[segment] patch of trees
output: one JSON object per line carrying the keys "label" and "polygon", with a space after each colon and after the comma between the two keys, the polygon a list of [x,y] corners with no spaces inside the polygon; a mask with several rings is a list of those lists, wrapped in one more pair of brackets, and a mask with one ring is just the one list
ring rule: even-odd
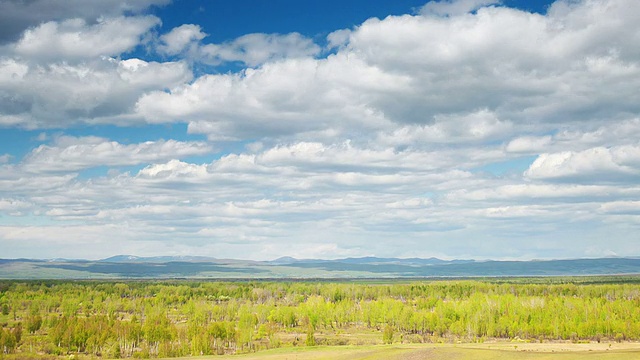
{"label": "patch of trees", "polygon": [[[403,283],[255,282],[8,282],[1,282],[6,290],[0,294],[0,350],[3,355],[20,356],[31,354],[46,356],[78,355],[111,358],[140,358],[239,353],[283,346],[313,346],[319,344],[358,344],[368,340],[377,343],[456,341],[482,341],[489,338],[577,341],[613,341],[640,340],[640,287],[637,282],[584,284],[571,282],[561,283],[544,283],[468,281],[443,281]],[[378,334],[373,341],[370,334]]]}

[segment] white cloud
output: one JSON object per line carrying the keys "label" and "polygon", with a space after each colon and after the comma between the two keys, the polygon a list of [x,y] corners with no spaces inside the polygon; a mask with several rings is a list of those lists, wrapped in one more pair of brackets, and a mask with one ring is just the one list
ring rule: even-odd
{"label": "white cloud", "polygon": [[137,176],[153,178],[169,178],[192,177],[196,178],[207,174],[206,166],[202,165],[189,164],[175,159],[163,164],[154,164],[146,167],[139,172]]}
{"label": "white cloud", "polygon": [[61,21],[65,19],[81,18],[88,22],[93,22],[102,17],[116,17],[125,13],[139,13],[152,6],[161,6],[167,4],[171,0],[106,0],[96,1],[74,0],[32,0],[28,1],[0,1],[0,23],[4,25],[0,31],[0,44],[17,40],[27,28],[51,21]]}
{"label": "white cloud", "polygon": [[[170,122],[184,118],[189,124],[190,133],[206,133],[213,139],[232,139],[255,136],[282,136],[339,127],[342,122],[346,127],[355,122],[360,126],[371,127],[380,126],[380,116],[361,104],[353,104],[349,96],[352,92],[346,83],[332,84],[321,79],[327,76],[338,77],[344,73],[343,83],[349,80],[346,69],[333,67],[330,61],[320,68],[314,59],[296,59],[282,62],[268,63],[257,69],[248,69],[240,74],[208,75],[201,77],[191,84],[185,85],[168,92],[152,92],[140,98],[137,105],[137,112],[151,122]],[[381,87],[388,83],[393,86],[393,77],[371,71],[370,86]],[[369,83],[357,84],[353,86],[368,87]],[[357,73],[365,73],[367,69],[356,69]],[[340,70],[331,74],[330,70]]]}
{"label": "white cloud", "polygon": [[[119,17],[119,10],[99,21],[75,14],[84,20],[49,19],[30,29],[17,43],[0,50],[0,125],[12,128],[64,128],[94,124],[138,125],[179,122],[187,124],[189,134],[205,134],[225,154],[207,164],[189,162],[188,157],[210,153],[211,143],[169,140],[125,144],[98,137],[43,136],[18,165],[0,156],[0,212],[16,214],[0,218],[0,236],[18,253],[28,238],[40,249],[73,249],[90,237],[93,248],[110,253],[120,245],[125,252],[185,253],[258,258],[288,254],[328,256],[373,254],[501,258],[578,256],[609,251],[624,254],[640,250],[637,244],[640,158],[640,94],[639,13],[631,0],[594,0],[556,2],[546,15],[526,13],[487,1],[430,2],[421,14],[372,19],[351,29],[332,32],[327,39],[331,51],[325,53],[310,39],[298,34],[251,34],[219,44],[206,44],[204,29],[195,24],[182,25],[148,43],[176,62],[162,62],[120,58],[152,37],[156,20],[142,16]],[[189,63],[207,70],[212,65],[234,62],[251,68],[219,74],[204,74],[193,80]],[[47,38],[52,44],[83,35],[100,40],[118,33],[124,37],[91,48],[86,40],[66,41],[61,49],[47,49],[39,44]],[[112,167],[108,176],[85,178],[74,173],[93,166]],[[118,173],[113,167],[143,165],[138,172]],[[605,249],[597,246],[602,238],[611,239]],[[34,226],[13,226],[23,220]]]}
{"label": "white cloud", "polygon": [[29,172],[72,172],[88,168],[102,166],[123,166],[160,161],[162,160],[197,155],[201,155],[211,152],[211,146],[201,142],[181,142],[173,140],[159,140],[127,145],[101,138],[93,137],[84,137],[80,138],[65,136],[58,137],[53,145],[41,145],[28,154],[23,161],[22,166]]}
{"label": "white cloud", "polygon": [[[221,61],[243,61],[249,65],[265,63],[258,68],[237,74],[206,75],[174,91],[147,94],[138,101],[137,112],[151,122],[187,121],[191,133],[205,133],[213,140],[253,138],[260,134],[275,138],[295,136],[355,138],[356,134],[367,136],[380,132],[406,138],[403,132],[409,133],[418,142],[437,138],[439,132],[444,139],[455,130],[460,134],[447,141],[508,141],[514,127],[530,136],[557,131],[557,123],[569,123],[597,125],[608,119],[622,120],[639,111],[640,68],[628,48],[633,47],[625,38],[640,36],[634,15],[626,15],[615,21],[608,20],[619,15],[620,7],[634,7],[625,0],[611,0],[612,6],[605,6],[598,2],[579,3],[571,10],[589,18],[588,23],[569,12],[552,11],[548,16],[502,7],[480,7],[475,14],[452,15],[444,18],[428,16],[391,16],[382,20],[370,19],[355,29],[336,32],[329,36],[330,46],[340,46],[337,54],[319,59],[295,59],[296,54],[289,54],[284,60],[272,61],[270,52],[237,52],[243,42],[269,44],[264,35],[247,37],[224,46],[210,45]],[[490,114],[495,118],[477,122],[475,128],[461,128],[461,118],[473,113]],[[298,48],[288,43],[285,47]]]}
{"label": "white cloud", "polygon": [[293,58],[310,57],[317,55],[322,49],[311,40],[298,33],[280,34],[271,34],[255,33],[242,36],[230,42],[219,44],[211,44],[203,45],[200,49],[200,60],[212,64],[218,64],[226,62],[241,62],[250,67],[254,67],[265,63],[269,61],[274,61],[286,58],[289,59]]}
{"label": "white cloud", "polygon": [[636,117],[629,119],[624,119],[620,121],[607,121],[602,124],[592,124],[576,123],[563,125],[563,128],[551,135],[537,135],[539,136],[526,135],[517,137],[509,141],[505,148],[506,152],[529,154],[534,154],[547,153],[557,151],[581,151],[600,146],[605,147],[615,144],[635,144],[640,136],[640,119]]}
{"label": "white cloud", "polygon": [[551,136],[522,136],[514,139],[509,142],[506,147],[506,151],[510,152],[519,153],[538,153],[543,152],[548,148],[551,143]]}
{"label": "white cloud", "polygon": [[76,179],[76,174],[66,174],[62,175],[52,174],[43,174],[43,176],[31,176],[23,171],[19,166],[10,164],[0,165],[0,188],[6,197],[10,196],[22,196],[25,198],[32,198],[36,193],[41,194],[64,189],[72,183]]}
{"label": "white cloud", "polygon": [[549,154],[542,154],[538,157],[524,174],[527,178],[549,180],[570,180],[582,183],[592,183],[612,181],[635,182],[640,176],[640,146],[625,145],[610,148],[598,147],[578,152],[569,151]]}
{"label": "white cloud", "polygon": [[[33,129],[37,128],[64,127],[79,123],[108,123],[122,125],[142,121],[132,115],[133,106],[138,97],[146,91],[168,89],[192,80],[191,70],[186,61],[165,62],[161,63],[132,58],[121,60],[121,56],[143,44],[150,35],[153,28],[160,24],[160,19],[154,16],[100,16],[96,19],[72,18],[44,22],[26,30],[17,42],[0,48],[0,125]],[[108,1],[122,12],[141,10],[154,3],[162,3],[162,1],[140,1],[120,2]],[[34,8],[60,6],[54,3],[46,4],[37,1],[32,3]]]}
{"label": "white cloud", "polygon": [[185,62],[156,63],[136,59],[120,60],[107,58],[75,65],[63,63],[44,65],[32,65],[14,60],[5,60],[0,66],[11,71],[11,78],[5,82],[0,82],[0,124],[33,128],[62,127],[81,122],[106,122],[120,124],[130,122],[127,118],[137,98],[146,91],[176,86],[190,80],[192,76],[191,70]]}
{"label": "white cloud", "polygon": [[[439,158],[434,153],[406,152],[397,152],[390,148],[382,150],[371,150],[355,148],[348,143],[325,146],[319,143],[297,143],[287,146],[277,146],[253,155],[245,154],[225,156],[207,165],[191,164],[175,160],[160,164],[153,164],[143,169],[136,175],[140,178],[163,182],[180,180],[185,183],[196,184],[227,184],[234,181],[238,188],[266,187],[283,191],[294,189],[324,189],[342,185],[367,191],[367,186],[386,186],[395,187],[395,191],[410,192],[411,186],[423,186],[431,188],[470,177],[468,172],[442,169],[447,163],[447,159]],[[248,193],[255,193],[254,189]]]}
{"label": "white cloud", "polygon": [[[72,253],[74,257],[92,259],[100,258],[100,254],[112,254],[114,248],[120,249],[125,253],[137,253],[141,248],[140,244],[134,241],[135,237],[143,234],[137,234],[125,225],[116,226],[112,225],[45,225],[41,226],[0,226],[0,236],[3,240],[3,244],[11,248],[15,257],[42,258],[53,258],[57,257],[70,258],[70,248],[75,249]],[[159,249],[166,249],[160,242]]]}
{"label": "white cloud", "polygon": [[323,131],[329,139],[346,134],[362,133],[367,134],[373,129],[387,128],[390,124],[383,113],[367,104],[371,99],[382,98],[394,93],[409,91],[410,77],[383,73],[376,68],[368,66],[355,58],[349,60],[341,55],[322,60],[307,59],[293,59],[266,64],[256,69],[248,69],[238,74],[210,75],[203,76],[192,83],[175,89],[170,92],[152,92],[140,98],[137,105],[137,112],[151,122],[170,122],[182,119],[189,123],[189,132],[207,134],[211,140],[234,139],[257,136],[268,137],[304,136],[306,132],[313,136],[322,136]]}
{"label": "white cloud", "polygon": [[27,212],[33,208],[33,204],[25,201],[15,199],[5,198],[0,198],[0,214],[4,213],[10,216],[23,216]]}
{"label": "white cloud", "polygon": [[434,153],[423,153],[415,151],[397,152],[392,148],[377,150],[355,148],[348,142],[328,146],[318,143],[301,142],[287,146],[279,146],[266,150],[256,157],[256,162],[270,166],[291,166],[307,167],[312,171],[344,171],[371,170],[391,172],[396,173],[403,170],[421,170],[432,169],[443,163],[437,164],[437,159]]}
{"label": "white cloud", "polygon": [[498,4],[502,1],[499,0],[444,0],[440,1],[430,1],[422,7],[419,12],[424,15],[450,16],[461,15],[477,10],[482,7]]}
{"label": "white cloud", "polygon": [[640,188],[632,187],[622,189],[611,185],[592,185],[570,184],[542,184],[517,183],[513,184],[491,184],[495,186],[485,188],[481,187],[477,187],[470,190],[466,189],[457,189],[448,193],[447,198],[453,201],[462,201],[463,204],[466,200],[477,201],[489,201],[493,202],[512,201],[522,201],[529,202],[534,199],[543,200],[547,200],[551,199],[560,203],[571,202],[577,202],[582,203],[586,202],[599,201],[603,199],[625,198],[637,196],[640,192]]}
{"label": "white cloud", "polygon": [[328,35],[327,36],[328,48],[331,49],[341,47],[348,44],[349,38],[351,34],[351,31],[347,29],[342,29],[333,32]]}
{"label": "white cloud", "polygon": [[29,66],[14,59],[5,58],[0,60],[0,81],[3,83],[7,83],[18,80],[26,75],[29,70]]}
{"label": "white cloud", "polygon": [[502,121],[492,112],[484,109],[478,111],[466,114],[459,114],[435,115],[433,124],[425,125],[410,125],[395,129],[392,134],[380,134],[380,140],[384,143],[398,145],[411,145],[421,143],[436,143],[434,144],[451,143],[480,142],[495,139],[501,139],[506,137],[513,129],[512,124],[508,121]]}
{"label": "white cloud", "polygon": [[[384,71],[411,75],[416,81],[415,96],[389,99],[402,107],[385,109],[388,115],[395,113],[405,119],[416,119],[415,112],[428,115],[440,112],[462,111],[485,107],[499,113],[500,117],[515,121],[543,123],[568,118],[593,118],[599,116],[616,116],[620,110],[638,111],[636,95],[632,89],[638,86],[637,57],[626,57],[621,55],[635,47],[626,41],[629,37],[634,38],[640,33],[635,15],[619,16],[620,7],[634,8],[633,3],[626,1],[579,3],[577,12],[583,12],[584,18],[579,19],[573,14],[538,15],[501,7],[480,9],[476,14],[441,18],[406,16],[369,20],[351,34],[349,48],[361,55],[369,65],[378,66]],[[608,69],[622,67],[634,75],[620,78],[612,71],[594,70],[593,59],[607,59],[603,66]]]}
{"label": "white cloud", "polygon": [[298,33],[277,34],[254,33],[241,36],[233,40],[218,44],[210,43],[206,44],[201,41],[207,36],[199,25],[189,24],[184,24],[159,37],[160,41],[156,48],[159,53],[165,55],[175,55],[182,54],[191,60],[212,65],[218,65],[231,62],[238,62],[249,67],[256,67],[266,63],[287,59],[314,57],[320,53],[321,48],[310,39]]}
{"label": "white cloud", "polygon": [[514,206],[489,207],[478,211],[478,215],[485,217],[506,219],[511,218],[536,218],[554,216],[552,210],[539,206],[518,205]]}
{"label": "white cloud", "polygon": [[53,61],[62,60],[66,62],[96,58],[102,56],[110,57],[119,55],[135,48],[141,42],[141,37],[153,27],[158,25],[161,21],[156,17],[150,16],[134,17],[102,18],[93,26],[82,19],[72,19],[59,22],[48,22],[26,31],[22,37],[15,46],[15,52],[20,56],[33,59]]}
{"label": "white cloud", "polygon": [[11,158],[13,158],[14,157],[10,154],[2,154],[4,155],[0,155],[0,164],[3,164],[9,162]]}
{"label": "white cloud", "polygon": [[161,43],[156,47],[161,54],[172,55],[176,55],[187,49],[191,45],[195,45],[207,35],[201,31],[200,26],[192,24],[185,24],[178,27],[174,28],[168,33],[161,36],[160,39]]}
{"label": "white cloud", "polygon": [[635,215],[640,215],[640,201],[614,201],[604,203],[600,206],[600,210],[605,213],[611,214],[615,214],[628,215],[628,214]]}
{"label": "white cloud", "polygon": [[[31,198],[35,204],[25,210],[56,221],[72,221],[90,225],[72,229],[55,226],[47,227],[50,241],[74,241],[65,238],[83,229],[94,235],[97,243],[107,238],[100,232],[108,230],[126,240],[126,248],[137,249],[158,245],[153,251],[166,251],[175,246],[186,252],[216,251],[211,246],[223,244],[228,257],[237,257],[238,251],[251,258],[264,258],[263,248],[276,255],[295,250],[288,239],[300,238],[304,244],[320,244],[331,238],[338,246],[323,256],[334,257],[343,254],[362,254],[363,248],[374,253],[401,254],[388,249],[389,238],[399,249],[405,246],[438,248],[439,253],[458,253],[455,246],[471,235],[485,243],[500,244],[496,238],[511,238],[526,224],[536,223],[537,236],[558,232],[560,226],[558,219],[569,217],[575,222],[589,221],[595,227],[601,220],[601,201],[630,201],[640,195],[640,188],[632,187],[531,184],[521,184],[518,179],[486,179],[476,174],[457,171],[455,161],[437,158],[440,152],[422,153],[411,150],[398,152],[391,149],[375,150],[355,147],[349,143],[329,145],[301,142],[285,146],[268,147],[255,154],[230,154],[208,164],[196,164],[175,160],[150,165],[136,173],[86,180],[68,178],[63,182],[54,183],[55,176],[47,179],[48,187],[39,182],[18,185],[24,175],[17,166],[7,166],[2,173],[14,175],[0,187],[12,189],[14,196]],[[58,148],[67,149],[79,142],[96,146],[104,143],[102,138],[58,138]],[[40,239],[37,228],[22,228],[23,236],[32,236],[32,240]],[[612,242],[611,248],[619,252],[629,236],[620,236],[620,242]],[[489,254],[473,247],[476,256],[501,257],[504,252]],[[477,234],[491,233],[489,238]],[[18,236],[13,228],[11,238]]]}

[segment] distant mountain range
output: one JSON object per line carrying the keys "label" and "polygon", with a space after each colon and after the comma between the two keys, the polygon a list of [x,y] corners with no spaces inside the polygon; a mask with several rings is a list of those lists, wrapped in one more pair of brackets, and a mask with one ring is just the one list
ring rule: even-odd
{"label": "distant mountain range", "polygon": [[134,263],[138,262],[153,263],[158,263],[177,262],[181,261],[186,262],[212,262],[217,259],[211,257],[197,256],[166,256],[146,257],[142,257],[130,255],[118,255],[103,259],[97,261],[99,262],[116,263]]}
{"label": "distant mountain range", "polygon": [[447,260],[433,258],[388,258],[366,257],[329,260],[319,259],[297,259],[290,257],[284,257],[269,261],[257,261],[225,259],[197,256],[172,256],[142,257],[130,255],[120,255],[98,260],[80,260],[58,259],[39,260],[23,259],[0,259],[0,279],[85,279],[156,278],[160,279],[177,278],[208,279],[262,279],[313,278],[324,279],[393,278],[480,277],[525,276],[573,276],[596,275],[640,274],[640,258],[616,258],[510,261]]}
{"label": "distant mountain range", "polygon": [[370,257],[348,258],[332,260],[312,259],[297,259],[290,257],[282,257],[275,260],[268,261],[268,263],[276,265],[288,265],[306,263],[333,263],[356,264],[368,264],[372,265],[381,264],[397,264],[413,266],[437,265],[476,262],[474,260],[451,260],[451,261],[439,259],[434,257],[425,259],[419,258],[386,258]]}
{"label": "distant mountain range", "polygon": [[[438,265],[476,262],[476,260],[444,260],[433,257],[424,259],[422,258],[385,258],[371,257],[347,258],[331,260],[321,259],[298,259],[286,256],[274,260],[262,261],[262,263],[276,265],[287,265],[305,263],[323,263],[328,262],[354,264],[397,264],[421,266],[426,265]],[[98,260],[98,262],[127,263],[141,262],[150,263],[183,262],[211,262],[230,261],[228,260],[223,260],[211,257],[195,256],[168,256],[142,257],[130,255],[118,255],[107,258]],[[261,263],[260,261],[251,261],[257,263]],[[232,260],[235,261],[245,261],[243,260]]]}

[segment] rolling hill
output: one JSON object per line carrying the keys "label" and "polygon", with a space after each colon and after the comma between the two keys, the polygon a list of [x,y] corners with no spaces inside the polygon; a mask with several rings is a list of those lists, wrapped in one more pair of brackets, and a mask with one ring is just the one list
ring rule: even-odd
{"label": "rolling hill", "polygon": [[281,258],[271,261],[254,261],[212,258],[195,256],[181,256],[141,257],[129,255],[120,255],[100,260],[75,260],[55,259],[51,260],[13,259],[0,259],[0,279],[76,279],[147,278],[168,279],[172,278],[215,279],[257,279],[316,278],[321,279],[400,278],[485,277],[546,276],[570,276],[640,274],[640,258],[610,258],[531,261],[492,261],[421,259],[384,258],[370,257],[338,259],[334,260]]}

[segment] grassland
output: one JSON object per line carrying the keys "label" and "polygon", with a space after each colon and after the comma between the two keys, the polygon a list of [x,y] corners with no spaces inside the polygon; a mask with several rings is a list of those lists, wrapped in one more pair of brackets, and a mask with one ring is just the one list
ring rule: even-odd
{"label": "grassland", "polygon": [[640,280],[637,276],[609,277],[511,278],[441,281],[387,280],[365,281],[184,281],[0,281],[0,356],[9,359],[60,359],[72,356],[77,359],[197,357],[203,355],[252,359],[290,358],[309,359],[422,359],[495,359],[594,358],[615,359],[640,357]]}
{"label": "grassland", "polygon": [[611,344],[585,343],[581,344],[561,343],[522,343],[500,342],[498,343],[470,344],[427,344],[419,345],[413,344],[328,347],[324,346],[301,348],[282,348],[250,354],[219,356],[187,357],[181,359],[202,360],[223,359],[248,360],[385,360],[393,359],[408,360],[428,359],[433,360],[488,360],[492,359],[503,360],[575,360],[586,359],[623,360],[640,358],[640,343],[615,343]]}

